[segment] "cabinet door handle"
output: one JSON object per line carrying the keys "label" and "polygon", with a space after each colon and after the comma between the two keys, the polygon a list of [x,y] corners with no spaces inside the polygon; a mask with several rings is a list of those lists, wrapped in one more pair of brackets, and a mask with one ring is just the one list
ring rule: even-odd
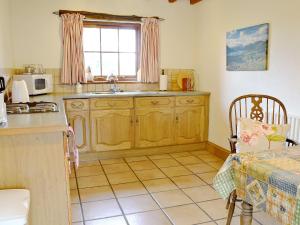
{"label": "cabinet door handle", "polygon": [[151,101],[151,103],[154,105],[156,105],[160,102],[158,101],[153,101],[155,100]]}
{"label": "cabinet door handle", "polygon": [[193,103],[194,101],[194,99],[187,99],[188,104],[189,103]]}
{"label": "cabinet door handle", "polygon": [[137,117],[136,119],[136,123],[139,123],[139,119]]}
{"label": "cabinet door handle", "polygon": [[177,123],[179,122],[179,118],[177,114],[175,118],[175,119]]}

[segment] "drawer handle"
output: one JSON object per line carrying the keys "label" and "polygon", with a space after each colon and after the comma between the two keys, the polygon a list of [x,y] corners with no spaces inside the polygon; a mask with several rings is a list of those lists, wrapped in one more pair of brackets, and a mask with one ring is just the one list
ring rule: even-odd
{"label": "drawer handle", "polygon": [[116,105],[115,102],[108,102],[108,104],[110,107],[114,107]]}
{"label": "drawer handle", "polygon": [[152,101],[150,102],[154,105],[156,105],[160,102],[158,101]]}
{"label": "drawer handle", "polygon": [[189,103],[193,103],[194,101],[194,99],[187,99],[188,104]]}
{"label": "drawer handle", "polygon": [[85,105],[81,102],[72,102],[71,105],[72,108],[79,109],[83,108],[83,105]]}

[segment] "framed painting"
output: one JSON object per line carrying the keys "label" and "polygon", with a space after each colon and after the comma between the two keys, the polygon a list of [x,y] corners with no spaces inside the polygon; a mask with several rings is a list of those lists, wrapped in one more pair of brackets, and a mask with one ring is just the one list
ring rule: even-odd
{"label": "framed painting", "polygon": [[257,25],[232,31],[227,33],[226,38],[226,45],[227,67],[227,71],[264,71],[268,69],[268,54],[269,32],[269,24],[267,23],[265,24]]}

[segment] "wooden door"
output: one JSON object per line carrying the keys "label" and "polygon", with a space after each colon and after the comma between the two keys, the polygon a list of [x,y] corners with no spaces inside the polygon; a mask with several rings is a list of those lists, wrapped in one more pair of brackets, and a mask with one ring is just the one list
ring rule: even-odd
{"label": "wooden door", "polygon": [[186,107],[188,108],[181,107],[177,107],[176,110],[176,143],[178,144],[195,143],[204,141],[205,135],[205,110],[204,106],[198,106],[196,107]]}
{"label": "wooden door", "polygon": [[125,110],[103,110],[91,111],[91,123],[90,121],[91,127],[91,133],[92,149],[98,151],[105,151],[126,149],[130,149],[133,145],[133,117],[132,110],[127,109]]}
{"label": "wooden door", "polygon": [[84,152],[91,151],[90,146],[89,127],[89,112],[87,111],[70,111],[72,112],[68,112],[68,120],[70,124],[73,128],[75,133],[76,143],[77,147],[80,152]]}
{"label": "wooden door", "polygon": [[135,146],[139,148],[147,147],[160,146],[170,145],[174,144],[174,108],[159,108],[151,109],[147,109],[136,109],[135,116]]}

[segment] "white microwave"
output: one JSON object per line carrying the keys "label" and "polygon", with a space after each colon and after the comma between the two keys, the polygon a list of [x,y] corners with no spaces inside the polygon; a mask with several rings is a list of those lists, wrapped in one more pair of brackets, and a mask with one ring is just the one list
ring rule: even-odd
{"label": "white microwave", "polygon": [[53,92],[53,78],[52,74],[34,74],[28,75],[23,74],[21,75],[16,75],[14,76],[14,80],[24,80],[26,83],[28,89],[29,95],[37,95],[51,93]]}

